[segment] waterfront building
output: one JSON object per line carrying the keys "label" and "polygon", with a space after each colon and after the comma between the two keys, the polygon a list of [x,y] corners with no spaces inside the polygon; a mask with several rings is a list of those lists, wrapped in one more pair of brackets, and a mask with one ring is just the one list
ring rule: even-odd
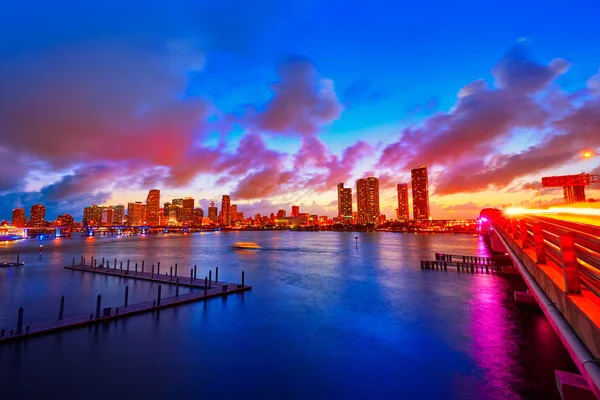
{"label": "waterfront building", "polygon": [[12,212],[12,226],[16,227],[21,228],[25,227],[27,220],[26,222],[25,210],[22,208],[14,208]]}
{"label": "waterfront building", "polygon": [[30,225],[35,227],[39,227],[44,226],[45,222],[45,212],[46,210],[44,205],[40,204],[36,204],[31,207],[30,214]]}
{"label": "waterfront building", "polygon": [[194,221],[194,213],[195,201],[192,197],[187,197],[183,199],[182,206],[182,222],[185,224],[189,225],[193,223]]}
{"label": "waterfront building", "polygon": [[279,209],[277,213],[277,218],[278,220],[282,220],[282,219],[286,218],[286,211],[283,209]]}
{"label": "waterfront building", "polygon": [[243,222],[245,219],[244,212],[238,212],[237,216],[237,220]]}
{"label": "waterfront building", "polygon": [[409,220],[409,205],[408,184],[406,183],[397,184],[398,207],[397,212],[397,219],[400,221],[405,222]]}
{"label": "waterfront building", "polygon": [[139,226],[143,224],[143,202],[136,202],[134,203],[128,203],[128,211],[127,218],[129,226]]}
{"label": "waterfront building", "polygon": [[230,208],[230,221],[232,224],[237,221],[238,221],[238,217],[237,215],[238,213],[236,204],[232,204]]}
{"label": "waterfront building", "polygon": [[193,212],[193,225],[195,226],[199,226],[203,224],[204,213],[202,208],[200,207],[196,208],[195,208]]}
{"label": "waterfront building", "polygon": [[63,215],[58,215],[57,220],[57,225],[60,226],[72,228],[74,225],[74,218],[69,214],[61,214]]}
{"label": "waterfront building", "polygon": [[344,188],[344,183],[340,183],[337,185],[338,205],[338,221],[343,223],[348,224],[352,223],[352,188]]}
{"label": "waterfront building", "polygon": [[379,223],[380,213],[379,190],[379,182],[377,178],[373,177],[369,177],[364,179],[360,179],[356,181],[357,189],[358,224]]}
{"label": "waterfront building", "polygon": [[146,201],[146,214],[144,220],[148,225],[153,226],[158,226],[159,224],[160,195],[160,190],[156,189],[151,189],[148,194]]}
{"label": "waterfront building", "polygon": [[430,216],[428,182],[428,175],[426,166],[422,166],[411,171],[412,185],[413,209],[413,216],[415,220],[428,220]]}
{"label": "waterfront building", "polygon": [[113,206],[111,206],[103,208],[102,212],[102,216],[101,223],[104,226],[111,226],[113,222],[114,216],[114,210]]}
{"label": "waterfront building", "polygon": [[291,217],[298,217],[300,213],[299,210],[299,206],[293,205],[292,206]]}
{"label": "waterfront building", "polygon": [[229,195],[223,195],[222,197],[221,210],[221,214],[220,218],[221,222],[224,226],[228,226],[231,225],[231,217],[230,212],[231,200]]}
{"label": "waterfront building", "polygon": [[115,205],[114,208],[113,220],[113,224],[118,225],[122,225],[124,220],[125,211],[125,207],[122,205]]}
{"label": "waterfront building", "polygon": [[211,201],[208,210],[208,217],[212,223],[217,222],[218,218],[218,210],[216,206],[215,208],[214,201]]}

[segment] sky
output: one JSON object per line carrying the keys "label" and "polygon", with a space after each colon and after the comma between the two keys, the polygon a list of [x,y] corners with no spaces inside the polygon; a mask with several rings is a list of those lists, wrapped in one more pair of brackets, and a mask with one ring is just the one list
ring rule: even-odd
{"label": "sky", "polygon": [[[337,215],[336,185],[341,182],[354,189],[356,179],[368,176],[379,177],[382,213],[395,218],[396,184],[410,181],[410,170],[425,164],[429,171],[432,215],[435,219],[476,217],[483,207],[536,202],[542,176],[600,171],[600,157],[582,158],[583,150],[600,150],[600,34],[597,27],[598,1],[441,1],[413,2],[373,0],[368,2],[326,1],[153,1],[107,0],[95,3],[59,0],[55,1],[4,2],[0,7],[0,155],[0,219],[10,219],[12,208],[46,204],[48,220],[63,212],[81,218],[84,205],[144,201],[150,188],[161,188],[161,202],[192,195],[203,207],[229,193],[241,212],[268,214],[295,204],[311,214]],[[541,192],[543,205],[561,202],[562,190],[545,188]],[[588,197],[600,198],[600,190],[589,188]]]}

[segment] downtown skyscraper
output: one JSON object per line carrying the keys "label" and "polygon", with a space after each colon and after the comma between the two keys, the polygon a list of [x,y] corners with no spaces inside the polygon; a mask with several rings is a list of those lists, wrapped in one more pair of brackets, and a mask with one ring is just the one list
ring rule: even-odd
{"label": "downtown skyscraper", "polygon": [[400,183],[402,184],[397,184],[397,191],[398,201],[397,216],[398,220],[405,222],[410,219],[409,212],[409,201],[408,188],[408,184],[404,183]]}
{"label": "downtown skyscraper", "polygon": [[149,191],[146,201],[146,215],[145,219],[146,223],[150,226],[159,226],[160,195],[160,190],[157,189],[153,189]]}
{"label": "downtown skyscraper", "polygon": [[340,183],[337,185],[338,205],[338,221],[347,224],[352,223],[352,188],[344,188],[344,183]]}
{"label": "downtown skyscraper", "polygon": [[357,194],[358,224],[378,223],[380,216],[379,187],[379,182],[377,178],[373,177],[356,180]]}
{"label": "downtown skyscraper", "polygon": [[36,204],[31,207],[30,214],[30,222],[31,226],[38,227],[40,227],[44,225],[45,221],[45,214],[46,210],[44,205],[40,204]]}
{"label": "downtown skyscraper", "polygon": [[428,181],[428,174],[426,166],[422,166],[411,171],[413,206],[413,216],[415,220],[427,220],[430,216],[429,200]]}
{"label": "downtown skyscraper", "polygon": [[229,195],[223,195],[222,197],[221,210],[221,222],[224,226],[228,226],[231,225],[231,214],[230,216],[231,210],[230,211],[231,205],[231,200]]}

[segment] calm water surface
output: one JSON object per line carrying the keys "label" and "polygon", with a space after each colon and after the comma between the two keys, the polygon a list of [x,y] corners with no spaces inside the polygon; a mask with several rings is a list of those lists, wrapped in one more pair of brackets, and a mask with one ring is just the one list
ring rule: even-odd
{"label": "calm water surface", "polygon": [[[0,345],[0,382],[8,398],[59,397],[64,399],[99,398],[205,398],[209,397],[290,398],[373,398],[490,399],[557,398],[553,377],[554,369],[574,370],[567,354],[541,312],[518,309],[512,299],[512,291],[522,283],[495,276],[421,270],[418,261],[432,258],[435,251],[459,254],[488,255],[482,239],[477,236],[385,233],[285,232],[229,232],[164,236],[76,238],[45,241],[41,257],[35,240],[0,245],[0,261],[11,260],[19,253],[27,266],[0,269],[0,327],[15,327],[18,306],[25,309],[25,324],[56,319],[61,294],[66,296],[65,316],[94,312],[97,293],[103,296],[103,306],[120,306],[126,285],[130,286],[129,303],[155,299],[157,284],[66,270],[62,267],[83,255],[147,263],[146,267],[160,260],[163,272],[177,261],[180,275],[189,276],[189,269],[196,263],[199,278],[218,265],[221,280],[239,282],[242,269],[254,290],[247,293],[144,314],[110,323],[33,338],[19,343]],[[231,246],[235,241],[255,241],[264,248],[258,252],[232,251]],[[163,286],[163,297],[174,295],[174,287]]]}

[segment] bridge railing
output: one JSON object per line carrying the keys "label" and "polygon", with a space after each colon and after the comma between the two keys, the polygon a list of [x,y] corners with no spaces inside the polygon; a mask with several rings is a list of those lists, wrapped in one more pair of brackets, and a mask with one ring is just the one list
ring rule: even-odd
{"label": "bridge railing", "polygon": [[536,216],[516,216],[512,218],[500,217],[495,222],[514,239],[521,240],[521,247],[535,249],[537,263],[546,263],[547,258],[560,268],[565,280],[565,292],[572,294],[581,293],[581,286],[585,287],[600,298],[600,228],[587,225]]}

